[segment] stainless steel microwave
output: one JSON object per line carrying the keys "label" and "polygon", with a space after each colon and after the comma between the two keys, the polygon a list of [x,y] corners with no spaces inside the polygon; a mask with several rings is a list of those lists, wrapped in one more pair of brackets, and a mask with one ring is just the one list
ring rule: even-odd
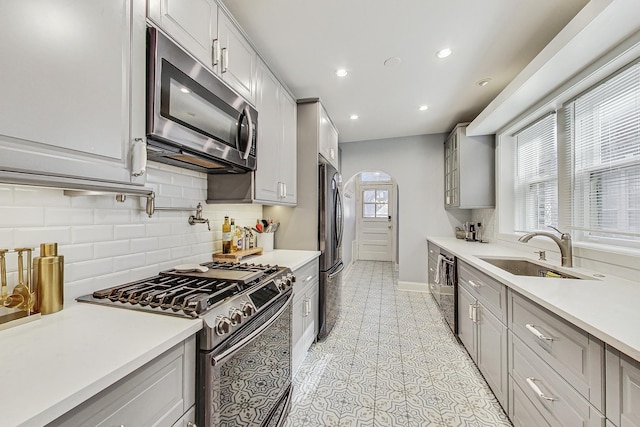
{"label": "stainless steel microwave", "polygon": [[156,28],[147,28],[147,151],[149,159],[207,173],[244,173],[256,169],[257,138],[258,130],[257,111],[240,96],[228,87],[211,72]]}

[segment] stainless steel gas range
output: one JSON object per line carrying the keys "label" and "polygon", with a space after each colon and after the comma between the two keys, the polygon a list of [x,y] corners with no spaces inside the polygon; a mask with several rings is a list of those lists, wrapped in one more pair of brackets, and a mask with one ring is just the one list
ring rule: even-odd
{"label": "stainless steel gas range", "polygon": [[202,318],[204,327],[197,335],[198,354],[197,359],[196,397],[197,425],[216,427],[269,427],[282,425],[289,411],[291,392],[291,318],[292,286],[295,278],[288,267],[239,263],[210,262],[199,265],[180,266],[149,278],[97,291],[90,295],[79,297],[78,301],[183,317]]}

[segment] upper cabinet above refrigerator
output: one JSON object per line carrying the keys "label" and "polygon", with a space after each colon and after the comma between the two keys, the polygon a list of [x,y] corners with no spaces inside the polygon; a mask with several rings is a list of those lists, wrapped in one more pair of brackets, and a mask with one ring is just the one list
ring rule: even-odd
{"label": "upper cabinet above refrigerator", "polygon": [[4,2],[0,16],[0,55],[3,61],[0,85],[0,182],[18,183],[81,189],[97,189],[114,188],[137,191],[144,182],[145,154],[145,14],[144,1],[136,0],[121,1],[99,0],[84,2],[71,1],[23,0],[16,2]]}
{"label": "upper cabinet above refrigerator", "polygon": [[251,103],[255,105],[255,94],[257,62],[257,54],[234,21],[213,0],[149,0],[148,7],[148,18],[173,38],[179,44],[238,93]]}
{"label": "upper cabinet above refrigerator", "polygon": [[478,208],[490,208],[495,206],[495,171],[494,166],[495,162],[494,139],[493,135],[471,137],[466,135],[466,128],[468,123],[461,123],[456,126],[445,141],[444,152],[444,161],[445,185],[444,198],[445,208],[473,209]]}
{"label": "upper cabinet above refrigerator", "polygon": [[320,124],[319,129],[318,152],[331,164],[337,169],[339,170],[338,142],[338,132],[337,130],[331,121],[323,105],[319,103]]}

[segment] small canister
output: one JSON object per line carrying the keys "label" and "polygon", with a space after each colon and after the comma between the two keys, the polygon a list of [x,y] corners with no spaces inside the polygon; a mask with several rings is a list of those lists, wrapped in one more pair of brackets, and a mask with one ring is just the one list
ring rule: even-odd
{"label": "small canister", "polygon": [[53,313],[62,310],[64,298],[63,294],[64,280],[64,257],[57,254],[57,243],[44,243],[40,245],[40,256],[34,259],[33,281],[37,296],[36,306],[35,309],[43,315]]}

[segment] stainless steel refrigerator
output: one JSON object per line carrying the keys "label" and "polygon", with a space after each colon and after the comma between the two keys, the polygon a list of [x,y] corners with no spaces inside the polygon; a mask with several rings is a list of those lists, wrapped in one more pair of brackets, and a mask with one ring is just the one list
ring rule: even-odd
{"label": "stainless steel refrigerator", "polygon": [[331,164],[327,163],[320,156],[319,175],[319,249],[321,253],[319,260],[320,277],[319,290],[319,325],[318,340],[323,339],[329,334],[335,325],[339,315],[341,300],[342,278],[342,272],[344,268],[341,255],[341,249],[343,230],[342,180],[340,174]]}

